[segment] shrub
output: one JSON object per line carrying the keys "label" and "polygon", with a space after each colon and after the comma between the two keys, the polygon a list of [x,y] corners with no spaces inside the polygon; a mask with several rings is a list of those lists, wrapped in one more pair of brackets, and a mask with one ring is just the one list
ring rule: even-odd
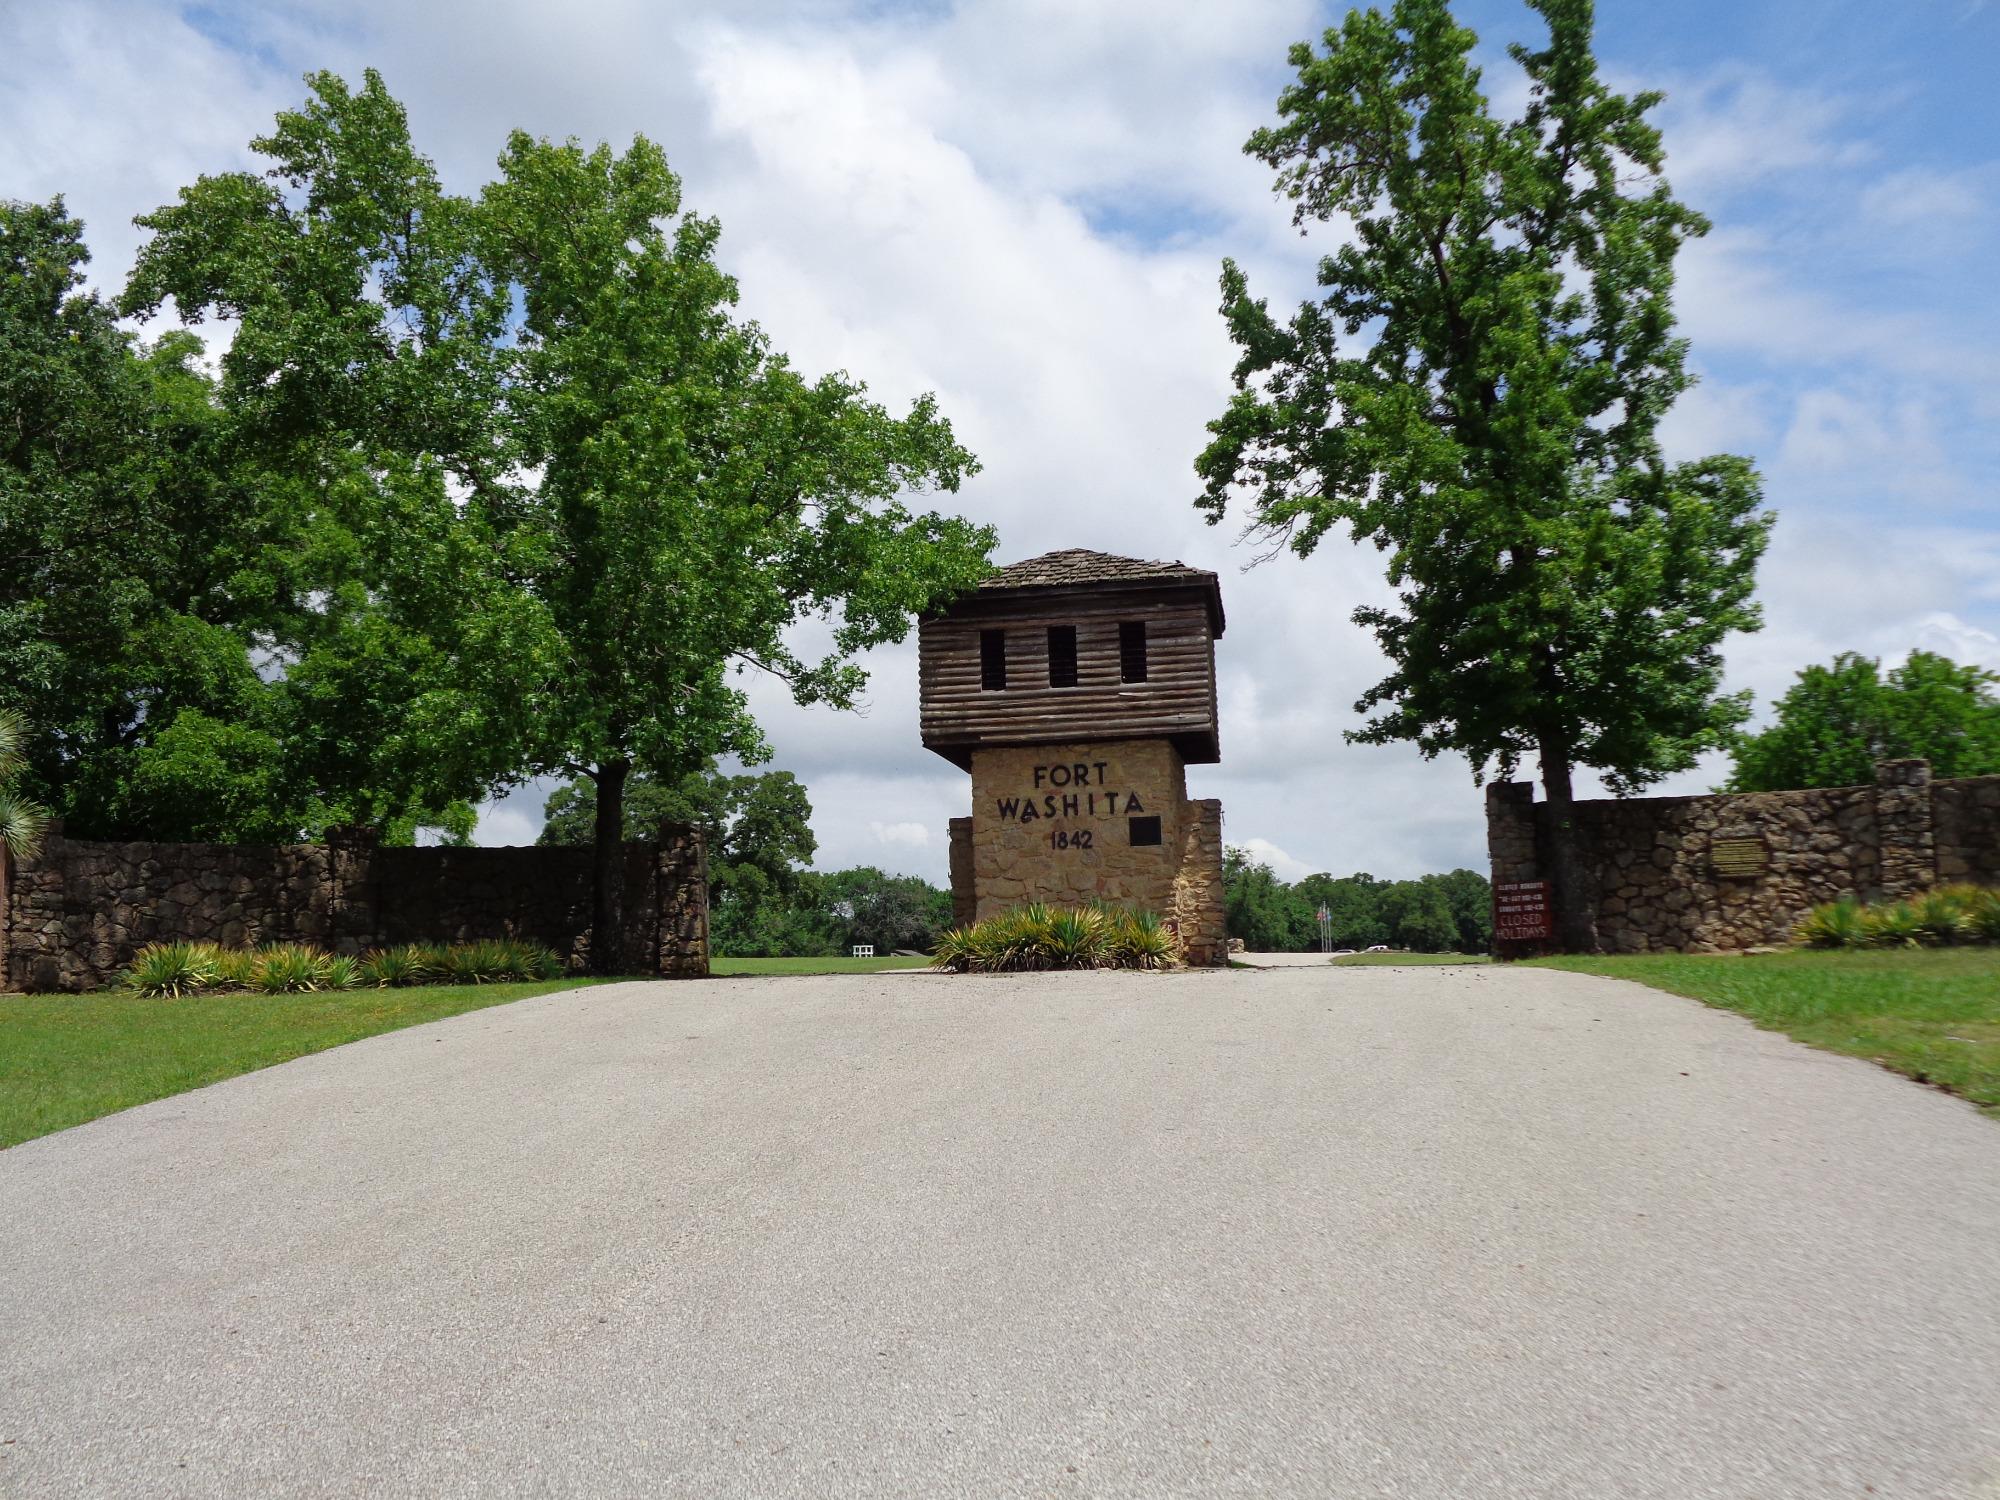
{"label": "shrub", "polygon": [[1969,935],[1963,888],[1949,887],[1927,892],[1910,903],[1920,942],[1932,946],[1941,946],[1961,941]]}
{"label": "shrub", "polygon": [[1989,943],[2000,943],[2000,891],[1988,889],[1972,888],[1965,902],[1965,917],[1967,930],[1972,940]]}
{"label": "shrub", "polygon": [[253,987],[257,954],[247,949],[218,947],[214,948],[214,966],[217,977],[217,988],[225,990],[247,990]]}
{"label": "shrub", "polygon": [[415,950],[408,946],[371,950],[363,956],[360,965],[360,978],[363,983],[375,987],[403,987],[423,983],[428,974],[417,960]]}
{"label": "shrub", "polygon": [[1176,949],[1172,938],[1157,916],[1100,905],[1077,908],[1055,908],[1037,902],[943,934],[934,949],[933,967],[960,972],[999,972],[1110,967],[1161,968],[1172,962]]}
{"label": "shrub", "polygon": [[146,996],[176,996],[207,991],[248,990],[271,994],[452,982],[477,984],[507,980],[553,980],[565,975],[564,960],[552,950],[508,938],[447,946],[409,945],[371,951],[362,957],[334,956],[308,945],[270,945],[253,950],[224,948],[209,942],[155,944],[142,951],[122,978],[126,988]]}
{"label": "shrub", "polygon": [[330,974],[331,956],[322,951],[305,945],[282,944],[261,948],[255,953],[252,983],[254,988],[266,994],[307,993],[327,987]]}
{"label": "shrub", "polygon": [[1170,966],[1178,956],[1178,947],[1175,937],[1156,914],[1142,911],[1120,910],[1113,913],[1107,938],[1107,952],[1112,966],[1153,970]]}
{"label": "shrub", "polygon": [[1850,896],[1814,908],[1800,924],[1795,933],[1796,940],[1813,948],[1847,948],[1863,946],[1870,940],[1868,915],[1865,909]]}
{"label": "shrub", "polygon": [[1905,901],[1870,908],[1866,915],[1868,940],[1875,947],[1920,947],[1923,930],[1922,922],[1914,908]]}
{"label": "shrub", "polygon": [[175,942],[149,945],[141,950],[124,976],[125,985],[135,993],[150,998],[177,998],[211,987],[216,980],[215,968],[205,962],[197,944]]}
{"label": "shrub", "polygon": [[325,977],[323,987],[329,990],[349,990],[361,987],[364,979],[362,960],[348,955],[335,955],[328,958],[325,965]]}

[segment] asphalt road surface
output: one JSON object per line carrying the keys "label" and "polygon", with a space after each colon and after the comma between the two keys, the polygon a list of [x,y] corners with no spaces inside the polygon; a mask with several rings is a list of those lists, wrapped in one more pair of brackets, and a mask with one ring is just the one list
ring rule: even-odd
{"label": "asphalt road surface", "polygon": [[1868,1064],[1815,1053],[1722,1013],[1629,985],[1531,970],[1314,968],[1159,977],[753,979],[608,987],[531,1000],[369,1040],[0,1152],[0,1493],[9,1496],[963,1496],[1658,1497],[2000,1496],[2000,1123]]}

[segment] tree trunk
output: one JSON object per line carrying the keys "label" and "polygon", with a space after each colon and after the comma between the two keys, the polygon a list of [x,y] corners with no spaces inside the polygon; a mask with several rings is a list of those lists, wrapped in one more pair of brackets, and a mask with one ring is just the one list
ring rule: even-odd
{"label": "tree trunk", "polygon": [[593,861],[593,915],[589,953],[591,970],[595,975],[616,975],[623,956],[624,869],[623,803],[630,762],[622,759],[601,764],[595,774],[595,811]]}
{"label": "tree trunk", "polygon": [[1596,951],[1595,929],[1588,910],[1590,891],[1578,850],[1573,811],[1572,768],[1566,742],[1556,733],[1543,733],[1538,739],[1542,783],[1548,808],[1548,837],[1549,875],[1557,941],[1564,952],[1587,953]]}

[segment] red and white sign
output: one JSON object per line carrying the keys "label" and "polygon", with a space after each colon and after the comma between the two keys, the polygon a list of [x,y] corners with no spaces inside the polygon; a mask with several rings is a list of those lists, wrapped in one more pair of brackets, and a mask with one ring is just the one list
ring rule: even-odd
{"label": "red and white sign", "polygon": [[1551,941],[1554,936],[1554,917],[1549,883],[1545,881],[1496,883],[1493,890],[1494,912],[1494,938],[1501,943]]}

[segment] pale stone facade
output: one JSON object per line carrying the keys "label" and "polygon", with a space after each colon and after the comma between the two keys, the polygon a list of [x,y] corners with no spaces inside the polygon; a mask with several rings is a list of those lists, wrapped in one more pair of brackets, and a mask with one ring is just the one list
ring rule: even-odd
{"label": "pale stone facade", "polygon": [[973,815],[953,822],[953,868],[956,911],[979,921],[1028,902],[1071,904],[1101,900],[1154,912],[1174,924],[1190,964],[1222,962],[1225,950],[1220,803],[1188,799],[1183,758],[1166,739],[1128,739],[976,750],[972,757]]}

